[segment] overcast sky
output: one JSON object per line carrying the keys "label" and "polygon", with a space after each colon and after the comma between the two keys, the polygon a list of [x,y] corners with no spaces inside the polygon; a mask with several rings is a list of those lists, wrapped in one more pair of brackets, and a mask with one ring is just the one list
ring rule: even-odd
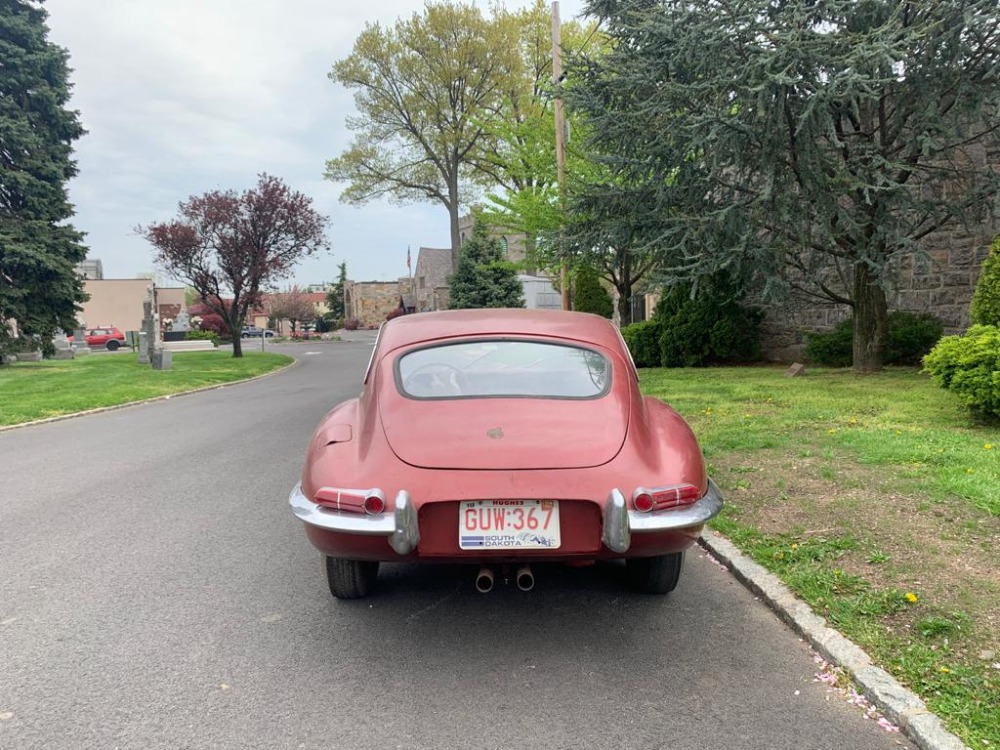
{"label": "overcast sky", "polygon": [[[377,201],[358,208],[339,202],[342,186],[323,179],[325,161],[343,152],[350,140],[344,117],[354,112],[352,95],[326,77],[335,61],[346,57],[366,22],[389,24],[424,8],[420,0],[46,0],[51,41],[69,50],[73,91],[72,107],[79,110],[88,134],[74,144],[80,173],[69,185],[76,212],[73,224],[88,235],[89,257],[102,260],[106,278],[128,278],[155,271],[149,245],[133,233],[134,226],[173,218],[179,201],[216,188],[242,190],[254,185],[260,172],[272,173],[313,198],[315,208],[330,217],[331,254],[301,263],[293,280],[301,284],[327,282],[335,278],[337,264],[346,260],[350,279],[391,280],[406,274],[406,248],[422,246],[449,247],[447,210],[436,204],[393,205]],[[581,13],[584,0],[560,0],[560,12],[564,21]],[[505,0],[509,8],[527,7],[531,0]]]}

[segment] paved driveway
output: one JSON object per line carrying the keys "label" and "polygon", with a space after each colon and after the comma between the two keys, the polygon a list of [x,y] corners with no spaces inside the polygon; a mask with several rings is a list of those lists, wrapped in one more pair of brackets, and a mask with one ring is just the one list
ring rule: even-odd
{"label": "paved driveway", "polygon": [[677,591],[665,598],[634,595],[622,590],[620,566],[604,565],[588,569],[538,568],[536,590],[526,594],[509,585],[484,596],[474,592],[472,568],[384,566],[379,594],[370,600],[340,603],[329,598],[315,554],[285,504],[311,430],[329,406],[356,393],[371,345],[362,341],[289,345],[300,361],[293,369],[249,384],[0,434],[0,749],[354,748],[602,748],[758,748],[800,750],[910,747],[900,736],[886,733],[814,678],[816,667],[809,650],[724,571],[694,550]]}

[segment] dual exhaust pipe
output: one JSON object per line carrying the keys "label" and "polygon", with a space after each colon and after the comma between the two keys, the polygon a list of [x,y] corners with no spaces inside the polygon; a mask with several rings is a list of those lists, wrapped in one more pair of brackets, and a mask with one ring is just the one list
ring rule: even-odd
{"label": "dual exhaust pipe", "polygon": [[[488,593],[493,589],[495,581],[495,575],[493,569],[487,566],[482,566],[477,575],[475,581],[476,590],[481,593]],[[533,573],[529,565],[523,565],[518,568],[515,575],[515,583],[520,590],[526,592],[531,590],[534,586],[535,582]]]}

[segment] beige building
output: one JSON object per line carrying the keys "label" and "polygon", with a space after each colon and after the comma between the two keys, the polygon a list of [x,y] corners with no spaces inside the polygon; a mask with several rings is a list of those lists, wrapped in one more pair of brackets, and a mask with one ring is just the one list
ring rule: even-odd
{"label": "beige building", "polygon": [[[140,331],[143,315],[143,303],[147,298],[148,289],[152,282],[148,279],[85,279],[84,290],[91,298],[83,304],[82,312],[77,317],[83,327],[90,327],[112,325],[123,331]],[[158,287],[156,291],[158,308],[161,319],[175,317],[184,305],[184,287]]]}

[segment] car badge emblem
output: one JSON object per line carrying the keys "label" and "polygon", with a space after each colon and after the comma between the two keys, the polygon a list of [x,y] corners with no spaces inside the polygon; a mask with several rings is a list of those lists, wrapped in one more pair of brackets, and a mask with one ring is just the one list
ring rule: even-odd
{"label": "car badge emblem", "polygon": [[487,431],[487,435],[492,439],[497,440],[504,438],[504,432],[500,427],[496,427],[491,429]]}

